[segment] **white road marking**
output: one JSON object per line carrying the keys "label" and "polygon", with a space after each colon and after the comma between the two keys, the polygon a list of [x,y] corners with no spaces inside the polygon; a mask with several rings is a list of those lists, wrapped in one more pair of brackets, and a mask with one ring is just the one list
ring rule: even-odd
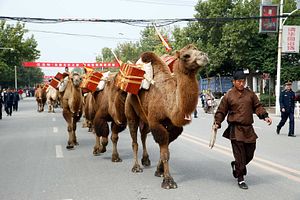
{"label": "white road marking", "polygon": [[58,128],[57,127],[53,127],[53,133],[57,133],[58,132]]}
{"label": "white road marking", "polygon": [[55,122],[56,120],[55,116],[54,118],[53,116],[52,121]]}
{"label": "white road marking", "polygon": [[[255,165],[268,171],[271,171],[287,178],[295,181],[300,183],[300,179],[299,174],[300,176],[300,171],[281,165],[264,159],[259,157],[255,156],[252,162]],[[205,140],[198,137],[193,136],[185,132],[185,133],[182,134],[182,138],[196,144],[202,145],[201,146],[209,148],[208,146],[209,142]],[[214,148],[213,150],[226,155],[232,157],[232,150],[229,148],[219,145],[215,144]]]}
{"label": "white road marking", "polygon": [[63,155],[62,146],[61,145],[57,145],[55,146],[56,152],[56,158],[63,158],[64,156]]}

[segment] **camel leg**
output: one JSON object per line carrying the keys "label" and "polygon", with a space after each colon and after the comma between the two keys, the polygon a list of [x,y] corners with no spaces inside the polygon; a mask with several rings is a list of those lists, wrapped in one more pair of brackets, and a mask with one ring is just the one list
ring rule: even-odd
{"label": "camel leg", "polygon": [[112,132],[111,139],[113,144],[112,161],[113,162],[122,162],[122,160],[119,156],[119,154],[117,148],[118,138],[119,140],[118,134],[126,128],[126,124],[124,125],[118,125],[114,122],[112,122],[111,127]]}
{"label": "camel leg", "polygon": [[49,101],[48,104],[48,112],[49,114],[52,110],[51,107],[51,103]]}
{"label": "camel leg", "polygon": [[93,152],[94,157],[95,156],[101,155],[100,154],[100,149],[102,149],[100,142],[100,138],[96,133],[95,135],[96,138]]}
{"label": "camel leg", "polygon": [[73,142],[75,145],[79,145],[78,141],[77,140],[76,134],[77,124],[76,124],[78,120],[74,118],[76,118],[76,116],[73,116],[72,118],[72,122],[73,130],[72,128],[73,132],[72,130],[73,136]]}
{"label": "camel leg", "polygon": [[[93,153],[94,155],[98,155],[101,153],[102,153],[106,152],[106,147],[108,143],[107,136],[108,138],[109,132],[109,128],[108,124],[105,119],[104,119],[100,117],[95,117],[94,122],[94,129],[96,136],[96,143],[94,147]],[[102,137],[101,140],[101,146],[100,143],[100,137]],[[98,143],[97,141],[98,139]]]}
{"label": "camel leg", "polygon": [[152,134],[157,144],[158,143],[160,147],[160,160],[157,167],[157,172],[156,170],[155,175],[160,174],[161,172],[161,165],[163,165],[163,181],[161,185],[162,188],[167,189],[173,189],[177,188],[177,184],[176,183],[173,179],[170,174],[169,167],[169,157],[170,155],[168,146],[169,144],[169,134],[165,127],[161,124],[157,123],[151,123],[153,124],[149,124]]}
{"label": "camel leg", "polygon": [[132,168],[132,172],[136,173],[141,172],[143,172],[143,170],[139,164],[138,159],[138,148],[137,137],[138,123],[136,123],[136,120],[130,120],[132,121],[128,121],[128,124],[132,141],[132,147],[134,159],[134,164]]}
{"label": "camel leg", "polygon": [[68,129],[67,127],[69,137],[68,140],[68,142],[66,148],[69,149],[73,149],[75,145],[74,142],[73,126],[72,128],[73,123],[72,121],[73,121],[72,115],[70,111],[66,109],[63,109],[63,116],[66,121],[68,125]]}
{"label": "camel leg", "polygon": [[92,132],[93,130],[93,126],[90,120],[87,121],[88,132]]}
{"label": "camel leg", "polygon": [[[149,166],[151,165],[151,161],[150,161],[148,152],[147,151],[146,143],[147,135],[150,131],[148,125],[146,124],[141,122],[140,124],[141,139],[143,148],[143,155],[141,161],[142,165],[145,166]],[[142,126],[141,124],[142,123]]]}
{"label": "camel leg", "polygon": [[132,141],[132,148],[133,152],[134,162],[132,169],[132,172],[136,173],[141,172],[143,172],[143,170],[139,164],[138,159],[138,149],[137,136],[137,132],[139,123],[139,119],[134,110],[132,106],[126,102],[125,108],[125,112],[129,129]]}

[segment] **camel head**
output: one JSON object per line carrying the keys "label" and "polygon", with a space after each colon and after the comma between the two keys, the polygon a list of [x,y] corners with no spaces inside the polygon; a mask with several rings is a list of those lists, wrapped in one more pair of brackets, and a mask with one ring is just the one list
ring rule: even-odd
{"label": "camel head", "polygon": [[80,83],[82,82],[82,78],[80,74],[76,73],[73,73],[71,77],[71,80],[73,84],[75,87],[79,87]]}
{"label": "camel head", "polygon": [[188,73],[189,72],[195,72],[206,65],[209,61],[207,54],[199,50],[193,45],[190,44],[186,46],[179,51],[177,51],[175,55],[179,60],[183,71]]}

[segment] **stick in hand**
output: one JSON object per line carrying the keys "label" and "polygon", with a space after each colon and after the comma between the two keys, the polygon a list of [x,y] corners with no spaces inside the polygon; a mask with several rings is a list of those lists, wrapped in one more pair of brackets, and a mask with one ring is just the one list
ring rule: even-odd
{"label": "stick in hand", "polygon": [[212,127],[211,134],[210,142],[209,143],[209,147],[212,149],[214,146],[216,139],[218,125],[214,123]]}

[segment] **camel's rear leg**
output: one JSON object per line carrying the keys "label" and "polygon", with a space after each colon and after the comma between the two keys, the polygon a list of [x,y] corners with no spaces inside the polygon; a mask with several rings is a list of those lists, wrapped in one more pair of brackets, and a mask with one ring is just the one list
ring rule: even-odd
{"label": "camel's rear leg", "polygon": [[134,164],[132,168],[132,172],[136,173],[139,172],[143,172],[143,170],[140,165],[138,161],[138,146],[137,139],[138,121],[132,120],[128,120],[128,124],[132,141],[132,145],[134,160]]}
{"label": "camel's rear leg", "polygon": [[146,124],[142,122],[141,121],[139,126],[140,128],[141,138],[143,149],[143,155],[141,161],[142,165],[145,166],[150,166],[151,164],[151,162],[149,158],[149,155],[147,151],[146,143],[147,135],[150,131],[149,126]]}
{"label": "camel's rear leg", "polygon": [[[98,117],[97,116],[94,120],[94,129],[96,137],[96,141],[93,152],[94,155],[98,155],[101,153],[102,153],[106,152],[106,147],[108,143],[109,128],[108,124],[105,119]],[[100,142],[100,138],[101,140],[101,145]]]}
{"label": "camel's rear leg", "polygon": [[118,150],[117,149],[117,145],[119,137],[118,134],[126,128],[126,124],[117,125],[115,122],[112,122],[111,127],[112,133],[111,138],[113,145],[112,159],[111,157],[112,162],[121,162],[122,160],[119,156]]}

